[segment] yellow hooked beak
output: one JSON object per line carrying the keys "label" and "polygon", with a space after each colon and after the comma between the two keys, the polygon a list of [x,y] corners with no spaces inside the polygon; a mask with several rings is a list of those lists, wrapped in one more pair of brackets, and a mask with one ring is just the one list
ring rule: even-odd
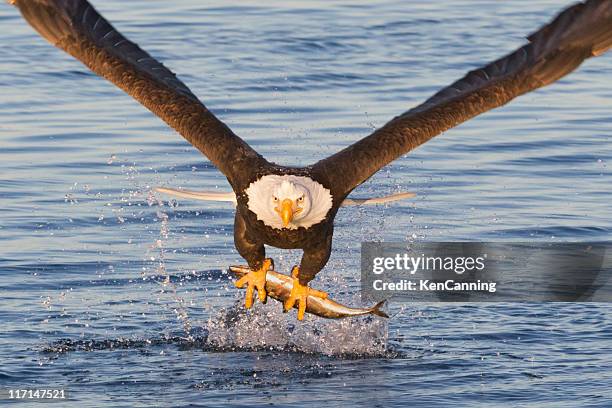
{"label": "yellow hooked beak", "polygon": [[294,214],[293,205],[293,201],[289,199],[284,199],[280,205],[280,206],[275,208],[276,211],[280,216],[283,222],[283,226],[286,227],[293,220]]}

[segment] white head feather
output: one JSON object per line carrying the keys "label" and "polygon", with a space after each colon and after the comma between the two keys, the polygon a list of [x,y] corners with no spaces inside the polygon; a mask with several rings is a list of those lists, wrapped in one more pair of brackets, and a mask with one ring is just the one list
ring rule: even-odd
{"label": "white head feather", "polygon": [[[268,226],[279,229],[283,228],[294,229],[301,227],[307,228],[322,221],[332,207],[332,197],[330,191],[317,182],[307,177],[288,175],[267,175],[250,184],[246,191],[248,198],[248,208],[257,215],[257,219],[262,221]],[[299,204],[301,211],[295,214],[291,222],[285,227],[281,218],[274,208],[286,198],[295,201],[303,197]]]}

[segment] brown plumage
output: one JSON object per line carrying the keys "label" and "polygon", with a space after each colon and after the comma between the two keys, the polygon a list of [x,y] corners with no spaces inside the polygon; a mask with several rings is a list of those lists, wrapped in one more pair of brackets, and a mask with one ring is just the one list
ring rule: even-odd
{"label": "brown plumage", "polygon": [[529,42],[517,50],[483,67],[470,72],[466,76],[440,91],[420,105],[398,116],[367,137],[314,165],[313,171],[328,174],[330,185],[340,188],[331,192],[336,196],[345,196],[387,164],[443,132],[487,111],[506,104],[516,97],[549,84],[572,72],[587,58],[603,54],[612,44],[612,0],[591,0],[567,8],[550,23],[528,37]]}
{"label": "brown plumage", "polygon": [[[260,268],[265,257],[264,244],[285,248],[300,248],[304,250],[299,276],[300,282],[307,283],[325,266],[331,251],[334,218],[341,203],[350,192],[387,164],[441,133],[477,115],[505,104],[520,95],[552,83],[577,68],[586,58],[603,54],[612,44],[612,0],[589,0],[566,9],[551,22],[529,37],[526,45],[500,59],[469,73],[463,78],[440,91],[422,104],[395,118],[370,135],[339,152],[311,166],[303,168],[281,167],[265,160],[210,112],[172,72],[117,31],[86,0],[14,0],[24,18],[47,40],[84,63],[88,68],[112,82],[136,99],[176,130],[207,157],[228,179],[236,195],[235,245],[252,269]],[[278,229],[265,225],[249,208],[245,189],[253,182],[268,174],[289,174],[309,177],[331,191],[333,204],[324,220],[307,228]]]}
{"label": "brown plumage", "polygon": [[243,175],[245,167],[256,168],[269,163],[211,113],[176,75],[138,46],[124,37],[85,0],[35,0],[14,2],[26,20],[47,40],[82,62],[94,72],[112,82],[150,110],[176,130],[225,174],[235,189],[244,189],[248,184]]}

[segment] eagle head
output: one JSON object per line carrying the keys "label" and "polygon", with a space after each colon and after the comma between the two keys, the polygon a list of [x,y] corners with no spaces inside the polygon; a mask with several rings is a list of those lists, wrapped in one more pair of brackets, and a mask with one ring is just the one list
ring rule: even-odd
{"label": "eagle head", "polygon": [[275,186],[271,197],[273,208],[281,219],[285,229],[294,219],[298,221],[309,214],[311,206],[311,199],[308,189],[303,185],[287,180],[283,180],[280,185]]}
{"label": "eagle head", "polygon": [[258,220],[271,227],[279,229],[296,229],[300,227],[308,228],[324,219],[332,206],[332,197],[330,191],[317,182],[308,177],[285,175],[267,175],[250,184],[246,191],[248,198],[248,208],[257,215]]}

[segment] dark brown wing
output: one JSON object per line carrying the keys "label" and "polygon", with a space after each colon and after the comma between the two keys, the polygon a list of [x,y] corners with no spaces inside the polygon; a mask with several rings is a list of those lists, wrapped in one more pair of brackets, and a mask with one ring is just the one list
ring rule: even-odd
{"label": "dark brown wing", "polygon": [[477,115],[505,104],[518,96],[554,82],[577,68],[585,59],[602,54],[612,45],[612,0],[589,0],[584,3],[577,4],[565,10],[550,23],[528,37],[529,42],[514,52],[481,68],[468,73],[465,77],[440,91],[422,104],[393,119],[375,132],[341,151],[313,165],[313,172],[330,187],[335,198],[340,201],[354,188],[365,181],[387,164],[441,133]]}
{"label": "dark brown wing", "polygon": [[209,111],[185,85],[167,68],[134,43],[124,37],[85,0],[14,0],[13,4],[17,6],[26,20],[46,39],[82,62],[95,73],[109,80],[133,97],[175,129],[195,147],[208,157],[213,164],[226,175],[235,190],[241,190],[245,187],[247,170],[267,162]]}

